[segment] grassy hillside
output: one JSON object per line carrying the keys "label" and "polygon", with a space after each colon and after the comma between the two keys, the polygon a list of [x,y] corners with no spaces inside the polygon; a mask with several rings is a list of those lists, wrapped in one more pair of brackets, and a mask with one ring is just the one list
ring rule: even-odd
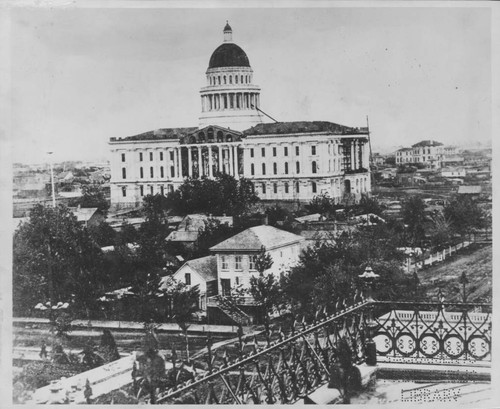
{"label": "grassy hillside", "polygon": [[468,302],[492,302],[492,245],[474,245],[468,249],[445,262],[425,270],[420,271],[418,274],[421,284],[426,291],[427,297],[435,300],[439,289],[443,292],[446,301],[462,301],[462,286],[458,281],[464,270],[470,283],[466,286],[467,298]]}

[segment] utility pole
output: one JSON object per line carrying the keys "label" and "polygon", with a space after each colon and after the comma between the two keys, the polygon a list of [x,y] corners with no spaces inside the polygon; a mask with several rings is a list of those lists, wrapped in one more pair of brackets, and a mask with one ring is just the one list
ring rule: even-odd
{"label": "utility pole", "polygon": [[[49,160],[50,166],[51,176],[51,180],[52,198],[52,203],[54,209],[56,207],[55,192],[54,178],[53,169],[53,164],[52,157],[50,156]],[[48,155],[52,155],[54,153],[52,152],[47,152]]]}

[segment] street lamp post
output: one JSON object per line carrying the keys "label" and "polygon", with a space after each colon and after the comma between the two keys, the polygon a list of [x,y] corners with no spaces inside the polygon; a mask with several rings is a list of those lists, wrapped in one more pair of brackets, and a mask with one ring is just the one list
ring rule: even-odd
{"label": "street lamp post", "polygon": [[[373,306],[369,304],[368,311],[368,318],[366,323],[368,330],[368,339],[366,345],[366,364],[370,366],[374,366],[377,364],[377,360],[376,345],[373,339],[373,333],[374,329],[377,325],[373,318]],[[379,275],[374,273],[371,267],[367,266],[363,274],[358,276],[366,283],[367,293],[365,299],[370,304],[374,302],[373,295],[373,283],[375,279],[379,277]]]}
{"label": "street lamp post", "polygon": [[[53,164],[52,157],[50,156],[50,161],[51,181],[52,199],[52,204],[54,208],[56,207],[55,192],[54,178],[53,169]],[[46,153],[49,155],[51,155],[54,153],[51,151],[50,151]]]}

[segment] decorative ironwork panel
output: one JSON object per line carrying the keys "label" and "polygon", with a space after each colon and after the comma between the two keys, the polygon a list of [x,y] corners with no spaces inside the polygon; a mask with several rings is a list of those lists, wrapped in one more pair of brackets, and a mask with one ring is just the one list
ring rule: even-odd
{"label": "decorative ironwork panel", "polygon": [[377,350],[377,355],[399,362],[403,359],[413,362],[429,362],[434,361],[442,363],[449,361],[491,361],[491,305],[481,304],[425,303],[375,302],[374,307],[376,325],[373,335]]}

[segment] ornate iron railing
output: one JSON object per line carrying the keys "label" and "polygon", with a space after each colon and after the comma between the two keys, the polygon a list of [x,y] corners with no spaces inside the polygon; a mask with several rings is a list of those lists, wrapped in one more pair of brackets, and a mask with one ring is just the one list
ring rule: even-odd
{"label": "ornate iron railing", "polygon": [[187,382],[165,391],[157,396],[157,403],[190,403],[209,404],[232,403],[240,404],[247,403],[290,404],[308,395],[330,380],[330,365],[339,360],[338,347],[340,338],[346,340],[350,348],[352,361],[359,364],[365,361],[368,332],[368,302],[361,300],[354,305],[327,316],[323,313],[318,313],[312,323],[293,321],[286,334],[281,328],[272,330],[266,324],[266,330],[259,334],[251,337],[244,337],[240,332],[239,341],[232,347],[226,346],[222,354],[211,349],[211,341],[207,345],[207,370]]}
{"label": "ornate iron railing", "polygon": [[476,363],[480,361],[487,362],[491,361],[491,304],[443,303],[377,302],[373,306],[376,325],[373,336],[377,349],[377,355],[383,359],[395,362],[449,363]]}
{"label": "ornate iron railing", "polygon": [[207,347],[204,353],[198,354],[198,367],[203,366],[187,382],[179,383],[181,371],[173,358],[173,377],[175,386],[167,389],[160,386],[155,402],[164,404],[177,403],[206,404],[231,403],[241,404],[246,403],[289,404],[309,395],[326,382],[340,390],[341,396],[347,392],[331,370],[345,359],[346,349],[339,346],[348,344],[349,360],[355,364],[376,365],[377,358],[393,362],[432,363],[455,363],[488,365],[491,359],[491,304],[444,303],[442,299],[438,303],[390,302],[376,302],[369,296],[365,299],[358,295],[350,308],[338,303],[334,312],[329,315],[322,311],[310,322],[293,320],[279,328],[271,329],[267,322],[263,331],[245,337],[240,327],[238,340],[213,350],[211,339],[207,338]]}

